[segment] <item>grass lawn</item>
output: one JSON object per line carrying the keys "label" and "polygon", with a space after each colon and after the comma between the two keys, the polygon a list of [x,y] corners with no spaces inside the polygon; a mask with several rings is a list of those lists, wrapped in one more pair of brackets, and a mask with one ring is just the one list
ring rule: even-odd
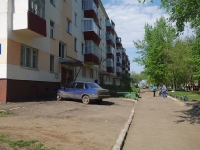
{"label": "grass lawn", "polygon": [[168,91],[168,94],[170,94],[181,97],[186,96],[187,96],[187,97],[189,101],[196,100],[200,102],[200,92],[198,91],[189,91],[191,92],[183,91],[176,91],[174,92]]}

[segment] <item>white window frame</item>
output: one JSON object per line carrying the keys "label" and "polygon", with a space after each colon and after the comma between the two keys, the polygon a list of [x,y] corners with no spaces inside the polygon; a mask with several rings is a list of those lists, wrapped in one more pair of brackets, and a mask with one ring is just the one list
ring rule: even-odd
{"label": "white window frame", "polygon": [[29,11],[30,11],[40,17],[44,19],[45,19],[45,1],[43,0],[29,0]]}
{"label": "white window frame", "polygon": [[20,61],[20,66],[29,68],[38,69],[38,50],[22,44],[21,46]]}
{"label": "white window frame", "polygon": [[71,34],[71,20],[70,22],[67,18],[66,25],[66,31]]}
{"label": "white window frame", "polygon": [[53,38],[54,38],[54,24],[56,24],[52,21],[50,21],[50,37]]}
{"label": "white window frame", "polygon": [[54,72],[54,55],[50,55],[50,72]]}
{"label": "white window frame", "polygon": [[65,49],[66,45],[61,42],[59,42],[59,58],[64,58],[65,54]]}
{"label": "white window frame", "polygon": [[74,18],[75,16],[74,20],[75,22],[74,23],[76,27],[77,25],[77,15],[78,14],[74,13]]}

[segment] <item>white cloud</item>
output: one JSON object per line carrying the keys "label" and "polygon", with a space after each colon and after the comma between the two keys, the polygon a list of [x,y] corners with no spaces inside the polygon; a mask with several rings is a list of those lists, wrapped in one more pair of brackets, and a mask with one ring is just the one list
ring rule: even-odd
{"label": "white cloud", "polygon": [[146,3],[145,5],[138,2],[138,0],[112,0],[112,2],[105,5],[104,6],[109,17],[115,24],[115,29],[119,37],[121,37],[123,46],[126,50],[126,52],[129,57],[130,63],[131,61],[131,66],[130,70],[133,71],[140,72],[144,69],[143,68],[142,66],[138,66],[137,64],[132,62],[133,58],[139,56],[136,54],[136,50],[133,41],[140,40],[143,38],[144,34],[144,29],[145,23],[147,23],[153,25],[157,19],[164,15],[164,11],[159,9],[159,6],[151,6]]}

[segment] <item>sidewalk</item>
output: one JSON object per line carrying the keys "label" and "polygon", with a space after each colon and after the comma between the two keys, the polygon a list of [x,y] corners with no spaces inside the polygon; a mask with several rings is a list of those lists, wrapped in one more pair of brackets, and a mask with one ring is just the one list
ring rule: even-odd
{"label": "sidewalk", "polygon": [[200,111],[200,105],[192,103],[186,103],[174,100],[168,97],[166,98],[158,97],[157,93],[157,97],[153,97],[153,93],[146,90],[146,92],[142,91],[141,96],[143,98],[140,98],[136,105],[133,119],[127,135],[126,139],[124,143],[123,150],[200,150],[200,115],[199,117]]}

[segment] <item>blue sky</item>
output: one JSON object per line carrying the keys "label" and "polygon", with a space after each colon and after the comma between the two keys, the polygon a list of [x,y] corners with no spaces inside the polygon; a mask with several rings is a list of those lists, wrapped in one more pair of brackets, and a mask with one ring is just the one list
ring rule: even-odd
{"label": "blue sky", "polygon": [[143,38],[144,32],[144,27],[145,23],[151,24],[153,25],[155,21],[163,15],[165,15],[164,11],[159,9],[160,4],[160,0],[154,0],[154,4],[149,2],[144,4],[140,4],[137,0],[101,0],[103,4],[110,19],[114,21],[115,25],[115,29],[119,37],[121,37],[123,46],[126,50],[126,52],[129,57],[131,65],[130,67],[130,71],[134,71],[138,73],[140,73],[143,69],[143,67],[138,65],[137,63],[132,63],[134,62],[132,60],[136,57],[138,57],[138,54],[136,54],[137,49],[135,47],[133,43],[133,41],[140,40]]}

